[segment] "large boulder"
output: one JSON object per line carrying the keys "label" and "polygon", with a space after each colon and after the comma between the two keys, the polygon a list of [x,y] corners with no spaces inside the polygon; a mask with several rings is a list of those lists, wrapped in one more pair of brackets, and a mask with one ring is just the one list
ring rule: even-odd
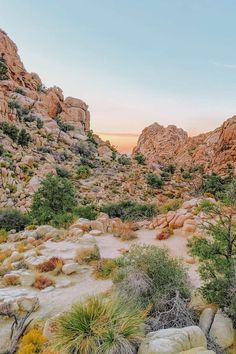
{"label": "large boulder", "polygon": [[220,310],[218,310],[216,314],[210,330],[209,334],[217,344],[221,347],[225,349],[229,347],[233,344],[234,340],[235,331],[233,327],[233,323],[231,319],[225,314]]}
{"label": "large boulder", "polygon": [[187,350],[200,347],[207,348],[207,341],[205,336],[201,329],[197,326],[190,326],[188,327],[180,328],[176,328],[162,329],[156,332],[152,332],[147,335],[146,339],[142,342],[138,352],[138,354],[177,354]]}
{"label": "large boulder", "polygon": [[199,321],[199,327],[201,328],[205,335],[207,335],[213,322],[213,321],[215,314],[216,310],[210,307],[206,308],[205,308],[201,314]]}

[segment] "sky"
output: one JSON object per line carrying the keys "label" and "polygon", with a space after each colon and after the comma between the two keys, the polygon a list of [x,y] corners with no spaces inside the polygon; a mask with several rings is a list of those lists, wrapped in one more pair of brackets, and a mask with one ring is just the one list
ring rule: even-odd
{"label": "sky", "polygon": [[37,72],[47,87],[56,85],[62,88],[65,96],[71,96],[83,99],[89,106],[91,114],[91,128],[104,138],[109,139],[123,152],[130,151],[135,144],[138,136],[145,127],[156,121],[165,126],[173,124],[186,130],[191,135],[215,129],[225,120],[236,113],[236,0],[79,0],[0,0],[0,27],[8,33],[18,47],[20,56],[28,71]]}

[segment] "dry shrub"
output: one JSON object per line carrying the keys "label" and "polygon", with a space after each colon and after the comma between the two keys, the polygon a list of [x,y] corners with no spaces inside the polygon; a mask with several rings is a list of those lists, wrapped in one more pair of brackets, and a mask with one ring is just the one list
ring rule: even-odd
{"label": "dry shrub", "polygon": [[18,243],[20,244],[16,245],[15,249],[16,247],[16,251],[19,251],[17,252],[22,253],[26,251],[27,249],[27,247],[23,244],[25,243]]}
{"label": "dry shrub", "polygon": [[5,229],[0,229],[0,244],[3,243],[7,242],[8,233],[7,232]]}
{"label": "dry shrub", "polygon": [[102,258],[95,264],[93,275],[98,279],[106,279],[112,277],[113,272],[116,270],[117,266],[115,259],[110,259]]}
{"label": "dry shrub", "polygon": [[29,330],[29,332],[23,336],[21,340],[19,349],[17,353],[20,354],[32,354],[41,353],[47,341],[46,337],[44,337],[41,330],[32,328],[34,329]]}
{"label": "dry shrub", "polygon": [[117,236],[123,241],[133,240],[134,239],[138,237],[134,231],[136,228],[135,224],[132,222],[125,222],[118,225],[117,226]]}
{"label": "dry shrub", "polygon": [[40,274],[38,276],[37,274],[35,279],[34,286],[34,287],[41,290],[53,285],[54,283],[54,281],[50,278],[44,275]]}
{"label": "dry shrub", "polygon": [[58,257],[51,257],[50,259],[44,262],[37,267],[37,269],[41,272],[47,272],[52,271],[56,269],[57,269],[59,272],[64,264],[64,263],[63,259]]}
{"label": "dry shrub", "polygon": [[11,274],[10,276],[4,277],[3,281],[5,285],[6,286],[15,286],[19,284],[19,276]]}
{"label": "dry shrub", "polygon": [[100,258],[100,254],[99,249],[97,245],[93,245],[95,246],[89,246],[77,249],[76,252],[74,259],[74,260],[80,264],[88,263],[95,260],[99,260]]}
{"label": "dry shrub", "polygon": [[0,262],[2,262],[7,258],[11,256],[12,252],[10,249],[5,249],[7,250],[0,250]]}
{"label": "dry shrub", "polygon": [[80,229],[84,232],[85,232],[89,231],[90,227],[88,224],[85,224],[81,225]]}
{"label": "dry shrub", "polygon": [[168,239],[172,234],[173,236],[173,229],[169,227],[167,227],[162,230],[162,231],[157,233],[156,238],[158,240],[164,240]]}

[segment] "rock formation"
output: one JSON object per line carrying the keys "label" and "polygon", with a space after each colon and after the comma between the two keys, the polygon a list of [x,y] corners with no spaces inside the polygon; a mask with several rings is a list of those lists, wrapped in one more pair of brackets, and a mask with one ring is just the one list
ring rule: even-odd
{"label": "rock formation", "polygon": [[137,145],[134,150],[134,153],[142,153],[145,157],[148,163],[154,163],[167,164],[171,163],[175,164],[179,167],[191,167],[203,165],[206,171],[213,171],[223,173],[227,170],[229,163],[233,166],[236,174],[236,116],[234,116],[227,120],[218,128],[213,131],[193,137],[188,137],[188,134],[183,130],[171,125],[166,128],[156,123],[155,123],[144,129],[138,140]]}

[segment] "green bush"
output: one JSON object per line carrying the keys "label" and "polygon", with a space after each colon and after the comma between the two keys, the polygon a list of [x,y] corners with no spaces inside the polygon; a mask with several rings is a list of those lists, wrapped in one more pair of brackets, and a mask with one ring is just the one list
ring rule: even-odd
{"label": "green bush", "polygon": [[62,227],[66,228],[70,226],[73,222],[75,218],[75,216],[73,212],[66,212],[59,214],[55,214],[52,218],[50,222],[54,227]]}
{"label": "green bush", "polygon": [[152,173],[148,173],[146,176],[146,178],[147,184],[153,188],[159,189],[160,188],[164,185],[164,183],[162,179],[158,176],[157,175]]}
{"label": "green bush", "polygon": [[160,175],[162,179],[162,180],[166,181],[170,181],[171,179],[171,174],[169,172],[163,171],[160,173]]}
{"label": "green bush", "polygon": [[29,222],[29,217],[18,210],[16,209],[1,209],[0,212],[0,229],[4,229],[7,231],[13,230],[13,229],[17,231],[17,232],[23,230],[25,227]]}
{"label": "green bush", "polygon": [[69,353],[80,354],[84,354],[95,353],[100,354],[105,353],[109,354],[116,353],[125,353],[129,354],[136,353],[139,344],[143,334],[144,315],[139,309],[128,302],[124,303],[119,299],[113,296],[113,298],[105,298],[101,296],[94,296],[86,299],[86,300],[75,305],[67,312],[61,316],[58,320],[56,332],[54,338],[55,348]]}
{"label": "green bush", "polygon": [[38,129],[42,129],[44,125],[43,121],[39,118],[37,118],[36,121],[36,125]]}
{"label": "green bush", "polygon": [[57,166],[56,169],[57,175],[60,177],[64,178],[68,178],[70,177],[70,173],[66,170],[62,168],[59,166]]}
{"label": "green bush", "polygon": [[78,167],[76,171],[76,177],[79,179],[85,179],[91,176],[91,171],[89,167],[85,165],[82,165]]}
{"label": "green bush", "polygon": [[92,204],[88,204],[84,206],[80,206],[76,208],[74,212],[78,217],[87,219],[91,220],[95,220],[98,214],[98,209],[96,205]]}
{"label": "green bush", "polygon": [[0,122],[0,128],[3,132],[3,133],[7,135],[15,142],[17,141],[18,137],[19,130],[14,124],[10,124],[6,122]]}
{"label": "green bush", "polygon": [[165,214],[169,211],[174,211],[180,208],[183,203],[184,202],[180,199],[172,199],[174,200],[170,200],[161,205],[158,209],[161,214]]}
{"label": "green bush", "polygon": [[93,159],[95,155],[97,152],[96,146],[92,143],[89,141],[79,141],[71,147],[71,151],[76,154],[78,154],[85,158],[89,159]]}
{"label": "green bush", "polygon": [[182,174],[182,178],[186,180],[190,180],[194,177],[193,176],[189,171],[183,171]]}
{"label": "green bush", "polygon": [[157,211],[155,205],[151,204],[141,204],[131,201],[120,201],[122,202],[114,203],[110,203],[106,204],[101,207],[101,211],[106,213],[112,218],[118,217],[122,219],[123,221],[128,220],[143,220],[148,219],[156,215]]}
{"label": "green bush", "polygon": [[176,170],[176,166],[172,164],[168,164],[170,165],[164,166],[163,171],[164,172],[171,173],[169,174],[174,174]]}
{"label": "green bush", "polygon": [[17,143],[22,146],[28,146],[31,141],[31,137],[29,133],[27,133],[25,129],[21,129],[18,136]]}
{"label": "green bush", "polygon": [[204,178],[202,186],[202,192],[209,193],[216,195],[217,193],[221,192],[225,189],[224,180],[223,178],[215,173],[210,174],[212,175],[206,175]]}
{"label": "green bush", "polygon": [[131,165],[131,159],[126,155],[125,154],[121,155],[118,159],[118,163],[119,163],[123,165]]}
{"label": "green bush", "polygon": [[5,151],[3,146],[4,145],[0,144],[0,156],[2,156],[3,155]]}
{"label": "green bush", "polygon": [[73,130],[74,130],[74,126],[71,125],[63,121],[60,116],[56,116],[55,118],[54,116],[54,119],[57,123],[58,126],[61,131],[66,132]]}
{"label": "green bush", "polygon": [[145,157],[140,153],[138,154],[136,154],[134,158],[137,162],[138,164],[145,165]]}
{"label": "green bush", "polygon": [[[148,245],[132,245],[128,254],[124,256],[126,266],[122,270],[119,278],[116,277],[120,283],[118,286],[120,292],[138,302],[144,307],[151,304],[156,309],[161,307],[162,302],[165,302],[174,297],[177,290],[183,298],[189,298],[190,294],[190,284],[188,278],[187,273],[181,263],[176,259],[172,258],[169,254],[167,249],[163,249],[156,246]],[[139,276],[135,279],[132,277],[132,273],[138,273]],[[140,293],[139,290],[143,289],[144,291]]]}
{"label": "green bush", "polygon": [[2,55],[0,58],[0,80],[8,80],[8,78],[9,78],[7,74],[8,74],[8,68],[6,64],[5,60]]}
{"label": "green bush", "polygon": [[25,96],[25,91],[20,87],[16,87],[15,92],[17,93]]}
{"label": "green bush", "polygon": [[33,199],[31,214],[33,218],[37,223],[42,224],[50,222],[63,214],[72,213],[76,205],[76,200],[74,187],[68,179],[53,175],[49,174],[42,182],[40,187],[38,191],[34,194]]}
{"label": "green bush", "polygon": [[94,134],[92,130],[90,130],[87,134],[88,141],[89,141],[96,146],[98,146],[98,145],[95,139]]}
{"label": "green bush", "polygon": [[[200,264],[199,270],[203,283],[201,290],[204,297],[210,302],[216,303],[223,308],[231,308],[235,300],[234,293],[231,289],[235,288],[236,250],[236,182],[228,186],[228,187],[221,197],[221,202],[214,204],[208,201],[201,202],[200,210],[206,213],[210,218],[209,220],[217,220],[212,222],[210,221],[205,225],[205,230],[208,237],[204,238],[199,238],[195,237],[190,243],[191,251],[192,255],[198,257]],[[236,322],[236,312],[234,315],[234,319]]]}

